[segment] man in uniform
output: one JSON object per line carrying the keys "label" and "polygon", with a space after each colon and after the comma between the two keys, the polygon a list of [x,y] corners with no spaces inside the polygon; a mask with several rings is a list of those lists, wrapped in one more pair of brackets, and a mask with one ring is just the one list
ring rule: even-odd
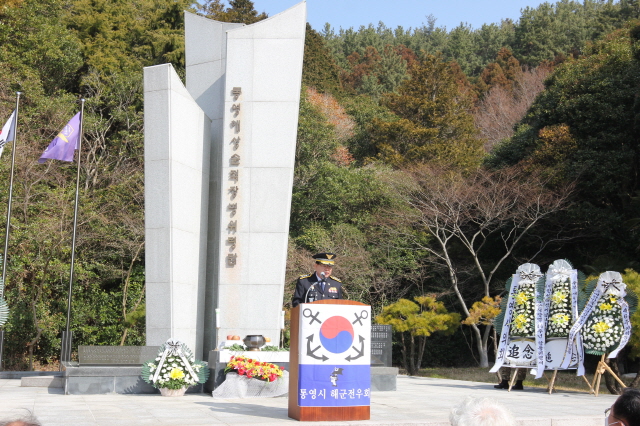
{"label": "man in uniform", "polygon": [[315,272],[307,275],[303,275],[298,278],[295,291],[292,300],[292,307],[296,307],[301,303],[305,303],[327,299],[342,299],[342,294],[341,281],[331,275],[336,256],[334,253],[319,253],[311,257],[315,260],[314,268]]}

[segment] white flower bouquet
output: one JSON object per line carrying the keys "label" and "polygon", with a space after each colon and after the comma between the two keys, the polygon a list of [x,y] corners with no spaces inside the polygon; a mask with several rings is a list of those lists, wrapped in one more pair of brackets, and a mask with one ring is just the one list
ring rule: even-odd
{"label": "white flower bouquet", "polygon": [[209,376],[209,369],[207,364],[202,361],[197,361],[187,346],[183,343],[171,339],[161,346],[156,358],[143,364],[141,375],[144,381],[159,389],[163,388],[175,390],[189,387],[197,384],[206,382]]}

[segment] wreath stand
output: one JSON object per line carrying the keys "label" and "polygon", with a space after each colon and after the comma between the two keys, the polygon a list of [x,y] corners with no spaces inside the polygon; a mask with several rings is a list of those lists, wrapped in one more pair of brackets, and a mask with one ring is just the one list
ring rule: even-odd
{"label": "wreath stand", "polygon": [[590,388],[590,393],[594,393],[596,397],[598,396],[601,378],[605,371],[609,372],[618,382],[623,388],[627,387],[623,382],[613,371],[608,365],[605,361],[605,355],[604,353],[598,363],[592,384],[589,384],[588,380],[585,378]]}
{"label": "wreath stand", "polygon": [[557,368],[553,370],[553,374],[550,381],[547,377],[546,374],[543,373],[544,377],[548,380],[549,384],[548,385],[547,390],[549,394],[552,394],[554,387],[557,375],[558,370]]}
{"label": "wreath stand", "polygon": [[[553,370],[553,374],[550,380],[549,379],[546,375],[547,374],[543,374],[549,383],[547,389],[547,390],[550,395],[555,389],[555,384],[557,376],[558,369],[557,368]],[[584,375],[583,374],[583,378],[589,387],[590,389],[590,393],[592,393],[593,389],[592,385]]]}

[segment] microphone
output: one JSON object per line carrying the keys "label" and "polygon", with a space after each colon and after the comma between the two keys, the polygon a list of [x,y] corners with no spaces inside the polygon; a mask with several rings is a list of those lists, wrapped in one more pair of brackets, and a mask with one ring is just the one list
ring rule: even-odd
{"label": "microphone", "polygon": [[308,297],[310,291],[315,287],[317,283],[313,283],[309,288],[306,293],[305,296],[305,303],[310,303],[315,301],[315,295],[316,291],[314,288],[314,292],[312,296],[312,300],[309,300]]}
{"label": "microphone", "polygon": [[324,283],[325,279],[325,272],[321,272],[321,281],[323,281]]}

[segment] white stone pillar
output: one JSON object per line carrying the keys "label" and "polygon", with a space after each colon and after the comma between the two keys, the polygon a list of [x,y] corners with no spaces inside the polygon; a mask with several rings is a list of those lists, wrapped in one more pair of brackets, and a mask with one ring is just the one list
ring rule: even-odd
{"label": "white stone pillar", "polygon": [[[215,308],[221,309],[220,340],[228,334],[262,334],[277,343],[284,286],[294,161],[306,24],[306,3],[302,2],[280,14],[248,26],[217,22],[187,13],[185,17],[186,39],[187,88],[212,120],[212,134],[207,277],[207,306],[205,316],[205,350],[215,348]],[[234,88],[241,90],[237,97],[233,94]],[[237,180],[233,179],[232,171],[237,173]],[[234,197],[230,191],[238,188]],[[231,127],[235,121],[240,127]]]}
{"label": "white stone pillar", "polygon": [[145,217],[146,311],[147,345],[160,345],[170,338],[176,338],[187,344],[198,356],[203,352],[206,243],[210,156],[210,120],[189,94],[170,64],[144,68],[145,132]]}

